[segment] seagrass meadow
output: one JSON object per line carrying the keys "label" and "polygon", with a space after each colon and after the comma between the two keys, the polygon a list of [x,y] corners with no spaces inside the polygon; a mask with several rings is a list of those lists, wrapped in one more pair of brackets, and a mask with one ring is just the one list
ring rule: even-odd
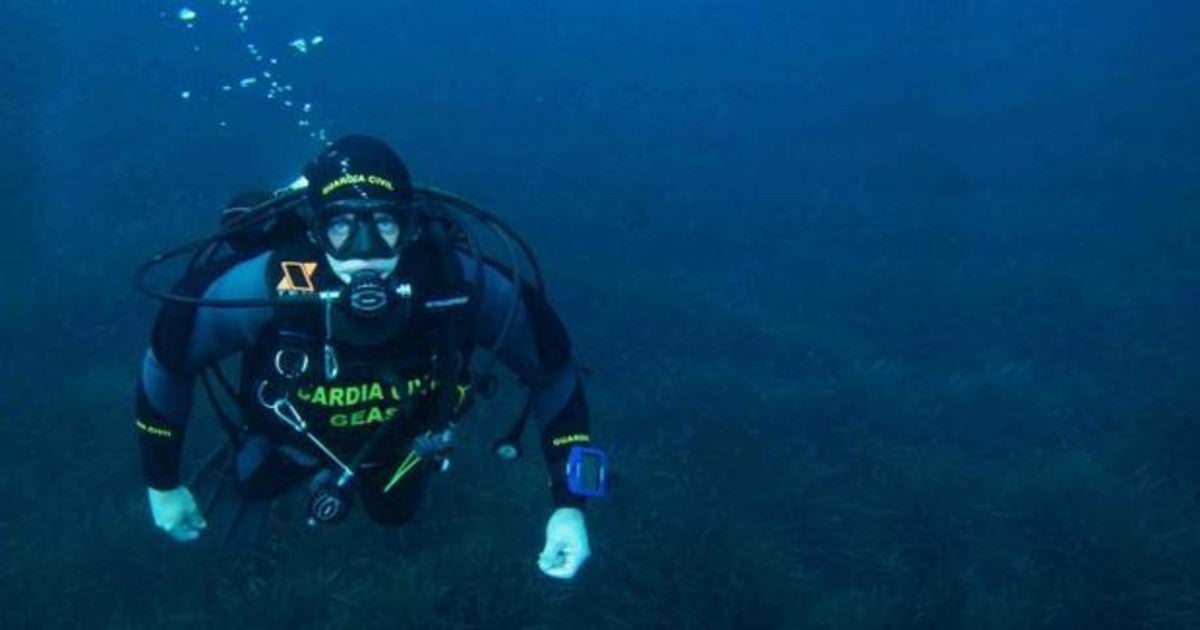
{"label": "seagrass meadow", "polygon": [[[1183,629],[1200,627],[1200,178],[1200,52],[1194,36],[1200,13],[1187,3],[915,3],[550,2],[406,4],[402,2],[194,3],[185,22],[178,6],[79,7],[55,1],[8,8],[0,35],[13,54],[0,55],[1,215],[3,220],[0,381],[0,628],[838,629]],[[376,526],[359,511],[337,527],[306,526],[302,491],[273,505],[259,546],[237,553],[221,549],[212,529],[194,543],[174,543],[154,527],[140,470],[132,402],[157,305],[130,287],[133,269],[156,252],[214,231],[218,209],[232,193],[289,182],[321,145],[314,131],[376,133],[396,146],[418,181],[459,193],[507,220],[533,245],[585,376],[593,442],[608,449],[615,475],[609,496],[589,502],[586,519],[592,555],[573,581],[552,580],[537,569],[551,505],[534,426],[525,436],[526,458],[504,463],[489,452],[523,402],[512,378],[464,419],[452,468],[435,479],[415,521],[398,530]],[[184,456],[186,476],[222,439],[213,412],[197,393]],[[272,97],[248,41],[292,81],[290,110]],[[312,102],[310,125],[296,123],[303,98]],[[237,5],[254,18],[239,31]]]}

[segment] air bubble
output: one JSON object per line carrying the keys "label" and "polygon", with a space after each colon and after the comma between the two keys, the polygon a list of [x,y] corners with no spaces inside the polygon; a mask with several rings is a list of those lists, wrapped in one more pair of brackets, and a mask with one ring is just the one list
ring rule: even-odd
{"label": "air bubble", "polygon": [[[239,38],[254,69],[239,78],[219,85],[220,92],[229,93],[238,88],[251,90],[257,99],[260,94],[268,100],[278,103],[281,109],[297,111],[301,116],[295,121],[298,126],[306,128],[316,127],[310,115],[314,106],[309,102],[305,102],[295,95],[295,85],[282,80],[281,74],[285,74],[291,68],[279,62],[287,48],[292,48],[292,54],[307,54],[313,52],[313,48],[324,44],[325,38],[322,34],[309,34],[282,41],[252,42],[246,33],[253,14],[250,0],[219,0],[215,3],[228,12],[226,16],[243,33]],[[177,12],[178,19],[190,28],[199,16],[191,8],[185,7]],[[306,132],[314,140],[327,143],[325,129],[311,129]],[[189,90],[179,92],[180,99],[193,99],[206,92]],[[230,126],[228,120],[220,120],[218,124],[222,127]],[[162,16],[169,19],[170,13],[165,11]],[[192,48],[199,53],[199,44]]]}

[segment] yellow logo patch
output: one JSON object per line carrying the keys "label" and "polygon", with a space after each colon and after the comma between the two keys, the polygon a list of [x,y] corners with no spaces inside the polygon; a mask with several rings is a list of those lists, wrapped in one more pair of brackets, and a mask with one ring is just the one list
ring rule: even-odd
{"label": "yellow logo patch", "polygon": [[355,185],[366,184],[383,188],[389,191],[394,191],[395,187],[393,182],[385,178],[374,175],[352,174],[346,174],[322,187],[321,192],[321,196],[327,196],[337,189],[349,185]]}
{"label": "yellow logo patch", "polygon": [[565,445],[581,443],[590,443],[590,437],[586,434],[573,434],[552,439],[552,445],[556,447]]}
{"label": "yellow logo patch", "polygon": [[279,294],[312,293],[315,291],[315,285],[313,280],[318,264],[314,262],[285,261],[280,264],[282,277],[276,288]]}
{"label": "yellow logo patch", "polygon": [[169,429],[153,426],[148,423],[141,420],[137,420],[136,423],[137,428],[145,432],[158,437],[170,438],[173,437],[173,433]]}

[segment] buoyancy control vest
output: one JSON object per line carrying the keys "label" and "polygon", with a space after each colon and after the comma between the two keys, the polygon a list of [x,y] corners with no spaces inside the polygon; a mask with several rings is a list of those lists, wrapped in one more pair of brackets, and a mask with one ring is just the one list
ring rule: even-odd
{"label": "buoyancy control vest", "polygon": [[[425,432],[443,430],[470,406],[472,377],[468,369],[474,308],[458,257],[430,231],[408,245],[389,281],[398,294],[394,304],[380,317],[358,322],[337,304],[310,302],[277,305],[271,324],[245,359],[239,397],[248,413],[248,430],[295,441],[298,421],[322,443],[348,461],[369,438],[398,446]],[[275,292],[332,291],[343,285],[330,270],[321,249],[304,241],[274,249],[267,266],[268,290]],[[280,418],[276,404],[286,399],[288,418]]]}

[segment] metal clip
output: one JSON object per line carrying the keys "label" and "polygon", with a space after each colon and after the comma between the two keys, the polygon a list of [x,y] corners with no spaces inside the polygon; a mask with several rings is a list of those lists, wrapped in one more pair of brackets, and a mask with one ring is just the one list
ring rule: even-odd
{"label": "metal clip", "polygon": [[324,347],[324,370],[326,379],[333,380],[337,378],[340,370],[335,350],[331,343],[326,343]]}
{"label": "metal clip", "polygon": [[298,432],[304,432],[306,428],[306,423],[284,394],[273,400],[268,400],[267,389],[271,384],[265,380],[260,383],[257,393],[258,401],[264,406],[270,409],[279,419]]}
{"label": "metal clip", "polygon": [[333,302],[328,300],[325,304],[325,334],[324,357],[324,373],[327,380],[333,380],[337,378],[340,370],[335,350],[333,346],[332,315]]}
{"label": "metal clip", "polygon": [[283,348],[278,350],[274,358],[274,365],[278,374],[289,380],[295,380],[306,373],[310,363],[308,353],[301,350],[290,348]]}

